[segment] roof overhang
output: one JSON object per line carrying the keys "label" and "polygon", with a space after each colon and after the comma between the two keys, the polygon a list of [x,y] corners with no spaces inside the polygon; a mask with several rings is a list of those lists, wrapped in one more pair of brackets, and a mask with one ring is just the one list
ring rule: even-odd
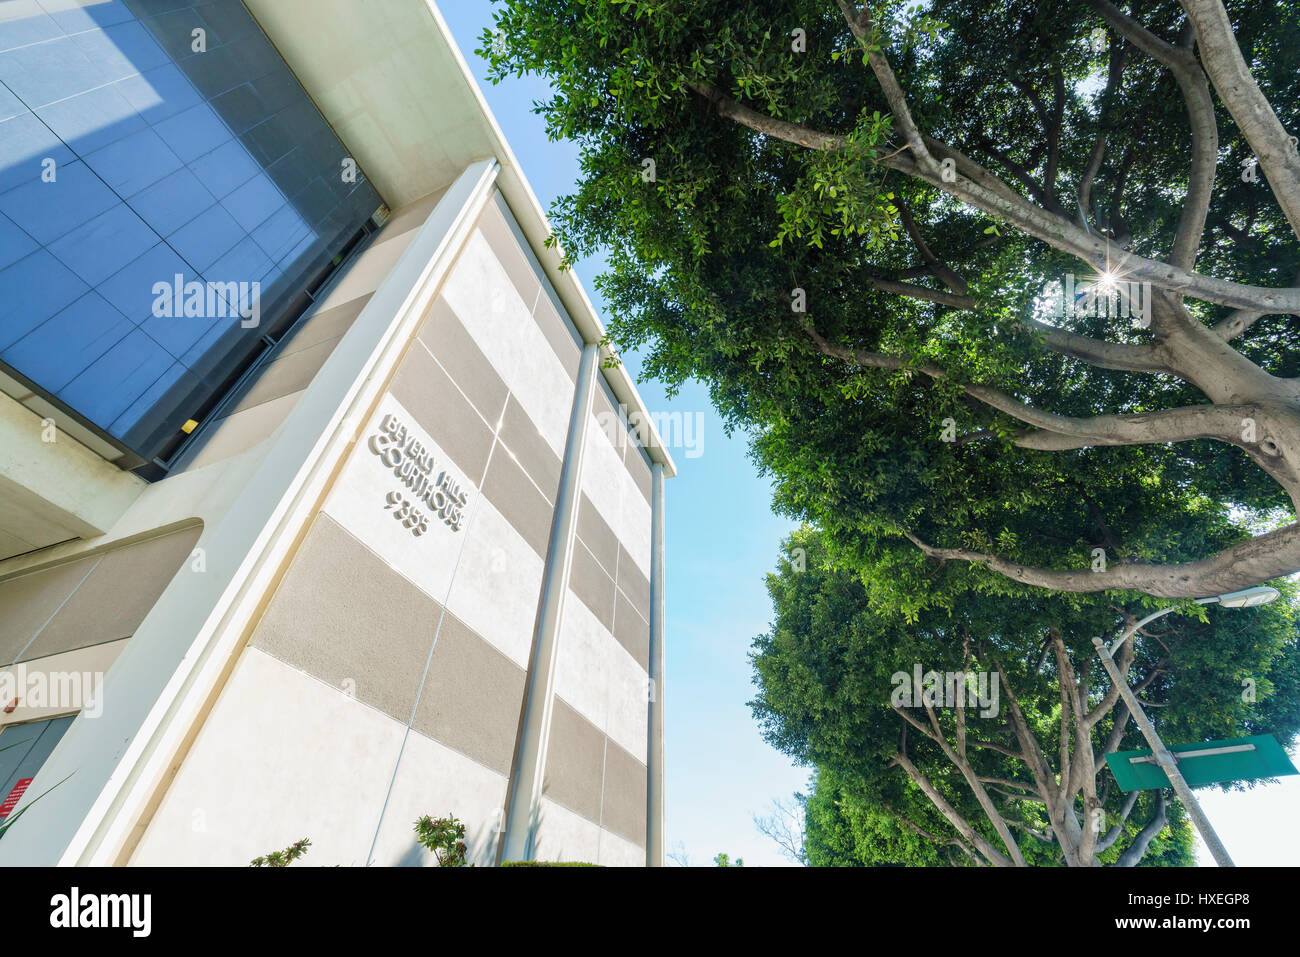
{"label": "roof overhang", "polygon": [[[552,231],[546,216],[435,3],[424,0],[244,0],[246,5],[387,204],[394,209],[449,186],[472,162],[494,157],[500,165],[497,185],[556,292],[585,341],[598,344],[607,332],[573,269],[561,270],[562,250],[544,246]],[[670,478],[676,469],[628,372],[621,363],[601,370],[617,399],[632,413],[639,412],[649,435],[647,451]]]}

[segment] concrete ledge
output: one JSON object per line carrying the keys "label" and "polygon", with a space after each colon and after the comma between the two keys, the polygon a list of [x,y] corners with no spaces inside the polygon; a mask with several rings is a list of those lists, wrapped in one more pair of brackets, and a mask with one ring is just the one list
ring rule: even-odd
{"label": "concrete ledge", "polygon": [[0,447],[5,453],[0,459],[0,559],[77,537],[86,538],[103,534],[118,520],[148,485],[135,474],[123,471],[84,446],[6,394],[0,393]]}

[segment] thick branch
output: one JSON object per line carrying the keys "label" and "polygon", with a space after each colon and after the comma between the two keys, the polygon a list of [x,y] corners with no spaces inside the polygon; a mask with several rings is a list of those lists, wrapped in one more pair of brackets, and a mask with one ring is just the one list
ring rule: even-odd
{"label": "thick branch", "polygon": [[1248,141],[1293,232],[1300,237],[1300,155],[1291,144],[1289,135],[1251,74],[1234,36],[1233,29],[1221,0],[1180,0],[1195,28],[1202,62],[1221,100]]}
{"label": "thick branch", "polygon": [[1147,851],[1151,842],[1167,824],[1165,799],[1163,790],[1157,792],[1157,805],[1150,821],[1135,838],[1133,842],[1118,860],[1116,866],[1129,867],[1135,866],[1141,862]]}
{"label": "thick branch", "polygon": [[1031,319],[1025,319],[1027,325],[1043,334],[1043,344],[1054,352],[1078,359],[1091,365],[1112,370],[1161,374],[1177,374],[1162,358],[1153,344],[1136,345],[1104,342]]}
{"label": "thick branch", "polygon": [[1107,834],[1098,841],[1095,850],[1095,854],[1100,854],[1111,847],[1123,832],[1123,825],[1130,815],[1141,791],[1134,790],[1129,792],[1121,808],[1119,821],[1111,827]]}
{"label": "thick branch", "polygon": [[1090,0],[1093,6],[1119,34],[1143,51],[1169,68],[1178,84],[1186,106],[1191,134],[1191,167],[1188,193],[1185,199],[1170,259],[1172,265],[1187,269],[1193,268],[1208,213],[1217,162],[1218,138],[1213,105],[1204,73],[1190,48],[1172,45],[1156,37],[1106,0]]}
{"label": "thick branch", "polygon": [[1197,598],[1241,589],[1300,570],[1300,524],[1293,525],[1255,537],[1223,550],[1208,558],[1193,562],[1163,565],[1110,565],[1104,571],[1047,569],[1022,565],[999,556],[964,549],[932,547],[911,533],[904,534],[928,556],[943,560],[958,560],[981,564],[1014,580],[1055,591],[1089,593],[1107,590],[1138,590],[1157,597],[1176,598]]}
{"label": "thick branch", "polygon": [[905,771],[909,777],[926,795],[931,802],[967,842],[974,846],[989,862],[998,866],[1012,866],[1012,861],[1003,854],[972,827],[952,806],[924,775],[903,753],[899,752],[892,760]]}
{"label": "thick branch", "polygon": [[[944,180],[936,165],[933,171],[902,152],[878,159],[878,163],[924,181],[1018,229],[1080,259],[1099,270],[1115,269],[1116,247],[1105,238],[1092,235],[1068,219],[1034,206],[981,166],[951,147],[923,136],[928,149],[942,158],[953,157],[959,174],[951,183]],[[1126,281],[1148,281],[1154,286],[1208,302],[1238,308],[1253,308],[1279,312],[1300,312],[1300,289],[1276,289],[1245,285],[1207,277],[1173,265],[1126,253],[1118,267]],[[810,149],[827,151],[845,148],[846,138],[768,116],[735,101],[710,84],[696,83],[692,88],[710,102],[716,113],[760,133]]]}

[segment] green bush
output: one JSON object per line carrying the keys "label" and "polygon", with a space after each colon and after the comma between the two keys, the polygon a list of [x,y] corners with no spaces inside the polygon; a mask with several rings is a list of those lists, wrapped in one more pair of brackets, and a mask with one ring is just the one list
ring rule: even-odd
{"label": "green bush", "polygon": [[501,867],[600,867],[601,865],[583,862],[538,861],[505,861],[500,864]]}

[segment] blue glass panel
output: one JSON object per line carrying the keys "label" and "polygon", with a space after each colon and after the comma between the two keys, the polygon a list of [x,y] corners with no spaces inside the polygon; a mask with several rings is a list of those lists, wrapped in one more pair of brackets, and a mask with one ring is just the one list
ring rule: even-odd
{"label": "blue glass panel", "polygon": [[155,123],[189,109],[203,102],[198,92],[175,65],[169,64],[122,80],[112,86],[146,122]]}
{"label": "blue glass panel", "polygon": [[172,365],[132,402],[122,414],[110,424],[109,430],[115,434],[124,435],[153,411],[156,406],[181,379],[193,377],[184,365],[176,361]]}
{"label": "blue glass panel", "polygon": [[4,86],[0,84],[0,122],[22,113],[27,112],[26,108],[16,96]]}
{"label": "blue glass panel", "polygon": [[159,235],[168,236],[215,204],[216,200],[204,187],[189,168],[182,168],[131,198],[131,206]]}
{"label": "blue glass panel", "polygon": [[134,323],[141,323],[153,314],[155,297],[154,286],[158,283],[174,283],[176,275],[181,275],[181,285],[198,279],[197,273],[182,260],[171,247],[163,243],[159,243],[98,286],[98,291],[124,315]]}
{"label": "blue glass panel", "polygon": [[74,38],[69,36],[57,36],[53,39],[24,46],[19,46],[0,54],[0,80],[31,109],[98,87],[117,78],[108,75],[104,69],[91,62],[80,50]]}
{"label": "blue glass panel", "polygon": [[6,352],[6,359],[27,377],[51,389],[60,389],[111,349],[119,341],[131,332],[133,327],[123,316],[95,292],[89,292],[21,339]]}
{"label": "blue glass panel", "polygon": [[223,199],[222,205],[240,225],[246,231],[250,232],[288,204],[286,197],[265,175],[258,175]]}
{"label": "blue glass panel", "polygon": [[159,238],[141,219],[124,204],[120,204],[92,219],[49,246],[50,251],[87,283],[95,286],[108,278],[156,244]]}
{"label": "blue glass panel", "polygon": [[75,159],[75,154],[34,114],[24,113],[0,123],[0,194],[21,184],[40,179],[43,159],[53,159],[59,166]]}
{"label": "blue glass panel", "polygon": [[[342,184],[339,161],[347,152],[239,0],[1,0],[0,5],[0,366],[19,370],[49,396],[82,414],[148,461],[174,446],[182,422],[211,404],[269,329],[281,328],[288,308],[381,202],[369,183]],[[262,326],[243,330],[236,309],[252,292],[259,283]],[[195,315],[185,316],[186,284],[198,292]],[[207,51],[194,51],[192,30],[206,30]]]}
{"label": "blue glass panel", "polygon": [[168,57],[139,22],[131,21],[105,27],[101,30],[91,30],[74,34],[74,38],[82,52],[102,70],[106,82],[145,72],[170,62]]}
{"label": "blue glass panel", "polygon": [[5,349],[85,293],[88,287],[47,251],[42,249],[0,271],[0,351]]}
{"label": "blue glass panel", "polygon": [[37,242],[5,216],[0,215],[0,270],[21,259],[37,249]]}
{"label": "blue glass panel", "polygon": [[106,428],[175,364],[173,358],[159,345],[139,330],[133,330],[59,392],[59,397],[96,424]]}
{"label": "blue glass panel", "polygon": [[83,155],[101,148],[126,136],[145,128],[145,122],[128,99],[114,85],[97,88],[39,108],[35,111],[52,133],[72,149]]}
{"label": "blue glass panel", "polygon": [[78,161],[55,167],[55,181],[47,182],[37,179],[0,195],[0,211],[40,242],[48,244],[65,235],[89,219],[106,211],[121,201],[84,163]]}
{"label": "blue glass panel", "polygon": [[193,267],[201,272],[211,265],[234,246],[245,234],[232,217],[220,206],[213,206],[168,237],[168,243]]}
{"label": "blue glass panel", "polygon": [[146,128],[87,156],[86,162],[119,196],[128,197],[154,184],[181,168],[181,162],[152,128]]}
{"label": "blue glass panel", "polygon": [[201,104],[158,123],[155,128],[177,155],[187,162],[191,161],[209,152],[227,140],[231,139],[231,131],[220,120],[214,111],[205,104]]}
{"label": "blue glass panel", "polygon": [[59,36],[62,32],[56,22],[46,15],[34,0],[15,0],[0,7],[0,51],[6,51],[13,48],[41,42]]}
{"label": "blue glass panel", "polygon": [[100,0],[88,4],[71,6],[64,0],[38,0],[43,10],[59,27],[65,33],[71,34],[93,29],[99,26],[107,26],[118,23],[134,20],[134,16],[120,0]]}
{"label": "blue glass panel", "polygon": [[257,174],[260,169],[243,145],[234,140],[229,140],[211,152],[198,158],[190,164],[191,168],[212,194],[218,198],[223,198]]}

